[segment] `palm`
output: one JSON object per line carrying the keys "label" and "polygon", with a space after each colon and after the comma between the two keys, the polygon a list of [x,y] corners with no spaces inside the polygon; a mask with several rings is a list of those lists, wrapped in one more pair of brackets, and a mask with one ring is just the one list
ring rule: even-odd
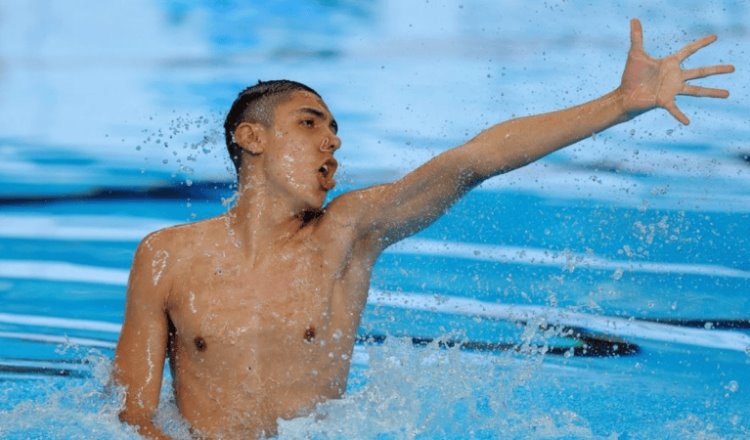
{"label": "palm", "polygon": [[629,114],[636,115],[656,107],[664,108],[683,124],[688,124],[689,120],[675,104],[675,96],[680,95],[725,98],[729,95],[727,90],[693,86],[685,82],[688,80],[735,71],[732,65],[721,65],[684,70],[680,66],[681,62],[698,50],[717,40],[715,36],[704,37],[686,46],[676,53],[661,59],[653,59],[643,50],[643,40],[640,22],[634,19],[631,23],[631,45],[620,89],[624,98],[624,108]]}

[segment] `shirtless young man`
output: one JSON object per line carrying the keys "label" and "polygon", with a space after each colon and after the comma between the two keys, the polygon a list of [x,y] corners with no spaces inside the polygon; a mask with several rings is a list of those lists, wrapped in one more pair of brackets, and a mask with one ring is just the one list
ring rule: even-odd
{"label": "shirtless young man", "polygon": [[227,143],[239,174],[239,197],[235,206],[222,216],[159,231],[146,237],[137,249],[129,281],[125,318],[115,357],[114,379],[127,389],[121,419],[137,427],[140,434],[152,438],[167,438],[151,421],[159,401],[165,357],[169,355],[177,406],[197,438],[244,439],[275,435],[277,418],[293,418],[311,411],[318,402],[340,397],[345,391],[355,336],[366,300],[373,265],[384,248],[425,228],[449,208],[456,200],[485,179],[516,168],[651,109],[663,107],[684,125],[689,119],[675,106],[675,95],[726,98],[728,91],[687,85],[684,81],[733,71],[731,64],[684,70],[679,66],[686,57],[715,40],[714,35],[695,41],[669,57],[654,60],[643,51],[641,23],[631,21],[631,46],[620,87],[596,100],[561,111],[512,120],[491,127],[460,147],[444,152],[396,182],[344,194],[323,207],[327,192],[334,187],[335,151],[341,146],[334,117],[318,94],[301,84],[285,81],[261,83],[241,93],[227,117]]}

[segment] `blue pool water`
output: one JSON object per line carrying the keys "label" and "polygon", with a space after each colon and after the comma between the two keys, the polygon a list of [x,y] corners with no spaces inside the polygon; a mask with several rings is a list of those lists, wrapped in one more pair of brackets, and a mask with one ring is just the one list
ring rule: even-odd
{"label": "blue pool water", "polygon": [[[393,180],[442,150],[463,142],[493,122],[579,103],[615,88],[628,44],[628,18],[642,18],[647,50],[661,56],[706,33],[719,33],[720,41],[685,64],[736,63],[734,75],[701,83],[729,88],[733,95],[726,101],[679,99],[692,124],[683,128],[663,112],[653,112],[479,187],[428,230],[389,249],[378,262],[360,332],[371,340],[357,345],[347,397],[321,406],[315,415],[281,423],[279,438],[467,438],[742,439],[750,437],[750,190],[750,71],[746,66],[750,9],[746,2],[718,1],[651,5],[623,0],[599,6],[580,1],[534,3],[477,1],[274,2],[253,6],[240,2],[141,0],[118,5],[43,1],[0,3],[0,438],[136,438],[131,430],[117,422],[118,394],[105,385],[122,317],[125,283],[136,244],[149,231],[218,214],[230,203],[233,187],[220,130],[223,114],[238,90],[257,80],[284,77],[307,82],[323,95],[339,121],[342,136],[340,192]],[[176,436],[186,435],[165,385],[158,421]]]}

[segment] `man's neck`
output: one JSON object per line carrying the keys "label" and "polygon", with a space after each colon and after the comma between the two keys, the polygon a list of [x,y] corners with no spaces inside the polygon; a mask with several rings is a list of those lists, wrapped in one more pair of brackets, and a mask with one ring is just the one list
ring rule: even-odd
{"label": "man's neck", "polygon": [[241,185],[235,206],[227,214],[227,222],[233,241],[249,259],[251,264],[257,261],[258,256],[292,237],[303,226],[304,220],[302,215],[303,209],[292,203],[288,196],[272,192],[267,186],[260,184],[254,185]]}

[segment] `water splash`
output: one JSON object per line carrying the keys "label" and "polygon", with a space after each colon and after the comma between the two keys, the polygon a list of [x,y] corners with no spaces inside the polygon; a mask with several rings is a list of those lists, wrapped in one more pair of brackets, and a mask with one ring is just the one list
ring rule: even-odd
{"label": "water splash", "polygon": [[[90,377],[85,379],[57,378],[32,378],[27,381],[7,381],[10,387],[4,391],[6,395],[15,395],[23,401],[7,411],[0,411],[0,438],[10,439],[129,439],[138,438],[132,428],[123,425],[118,419],[118,414],[124,400],[121,391],[108,385],[111,368],[111,359],[92,349],[81,359],[87,366]],[[71,347],[66,347],[62,350],[67,351]]]}
{"label": "water splash", "polygon": [[[556,335],[539,334],[538,323],[530,323],[527,337],[534,344],[521,341],[518,350],[489,354],[444,347],[439,340],[424,347],[415,347],[410,339],[386,338],[384,345],[357,346],[349,390],[343,399],[321,403],[312,414],[292,420],[279,420],[279,439],[466,439],[538,439],[561,438],[590,439],[648,438],[748,438],[747,420],[739,412],[725,411],[718,404],[711,414],[695,415],[688,412],[677,412],[672,420],[648,416],[650,410],[625,397],[605,400],[633,381],[614,373],[604,376],[572,358],[553,358],[536,342]],[[110,385],[111,361],[109,355],[72,345],[59,347],[58,354],[80,359],[85,368],[81,377],[37,377],[5,381],[0,391],[0,413],[0,439],[139,439],[133,428],[121,423],[117,417],[124,401],[122,391]],[[171,381],[166,378],[155,422],[174,439],[190,439],[188,426],[180,416],[171,392]],[[740,380],[727,380],[724,390],[732,400],[739,397]],[[629,424],[619,415],[631,411],[646,416],[643,424]],[[611,422],[602,423],[603,412],[612,416]],[[571,400],[572,396],[590,400],[577,404]],[[643,396],[639,387],[633,395]],[[8,409],[7,402],[19,402]],[[456,339],[457,335],[445,335],[449,339]],[[590,412],[584,408],[601,408]],[[656,400],[657,407],[665,402]]]}
{"label": "water splash", "polygon": [[[76,377],[55,376],[51,377],[29,376],[22,380],[8,380],[3,383],[11,385],[0,391],[0,400],[21,402],[7,410],[0,409],[0,438],[5,440],[52,439],[101,439],[128,440],[141,439],[133,427],[120,422],[118,415],[124,406],[124,389],[113,384],[111,378],[113,364],[110,356],[98,350],[69,343],[58,346],[54,352],[62,357],[79,359],[83,368],[77,371]],[[179,414],[171,392],[171,380],[166,376],[162,390],[161,403],[154,422],[166,433],[176,440],[190,440],[189,427]]]}
{"label": "water splash", "polygon": [[457,348],[448,349],[438,348],[438,341],[425,348],[414,348],[410,340],[388,338],[384,346],[368,348],[369,366],[364,373],[365,381],[343,398],[321,404],[309,416],[279,423],[279,439],[349,439],[486,438],[596,438],[585,419],[572,411],[564,409],[549,411],[544,408],[535,409],[527,403],[534,393],[526,386],[537,378],[544,355],[537,353],[490,355],[469,354]]}

